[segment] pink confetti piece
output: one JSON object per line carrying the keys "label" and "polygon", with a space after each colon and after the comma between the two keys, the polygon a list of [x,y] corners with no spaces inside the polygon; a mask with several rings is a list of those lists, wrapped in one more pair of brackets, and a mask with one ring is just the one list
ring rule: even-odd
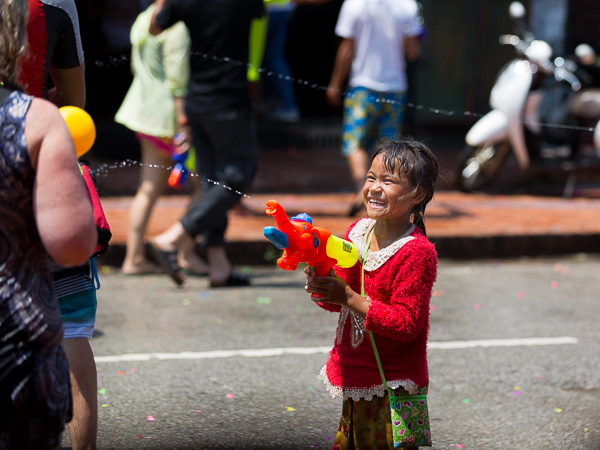
{"label": "pink confetti piece", "polygon": [[460,448],[465,448],[465,446],[464,445],[456,444],[455,447]]}
{"label": "pink confetti piece", "polygon": [[156,420],[152,415],[148,415],[147,418],[148,421],[154,421]]}
{"label": "pink confetti piece", "polygon": [[432,304],[430,304],[430,311],[432,312],[436,311],[437,307],[436,305]]}
{"label": "pink confetti piece", "polygon": [[553,289],[555,289],[559,287],[559,282],[555,280],[551,282],[550,287]]}
{"label": "pink confetti piece", "polygon": [[517,292],[516,296],[518,297],[516,298],[524,298],[525,294],[526,293],[519,291],[521,292]]}
{"label": "pink confetti piece", "polygon": [[559,263],[558,263],[554,265],[554,270],[561,273],[566,274],[568,274],[570,270],[569,267],[563,265]]}
{"label": "pink confetti piece", "polygon": [[513,391],[513,394],[518,396],[522,394],[522,392],[520,391]]}
{"label": "pink confetti piece", "polygon": [[136,373],[137,371],[135,368],[131,368],[130,371],[132,374]]}
{"label": "pink confetti piece", "polygon": [[479,304],[474,304],[473,307],[474,310],[479,310],[481,309],[481,305]]}
{"label": "pink confetti piece", "polygon": [[231,393],[227,393],[226,396],[227,398],[232,399],[234,398],[234,395]]}

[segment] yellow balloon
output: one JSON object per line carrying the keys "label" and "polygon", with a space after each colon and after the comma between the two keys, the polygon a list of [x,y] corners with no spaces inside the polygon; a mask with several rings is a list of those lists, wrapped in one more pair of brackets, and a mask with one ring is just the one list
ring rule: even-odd
{"label": "yellow balloon", "polygon": [[63,106],[59,110],[69,129],[73,141],[77,156],[80,157],[89,151],[94,143],[96,136],[96,130],[95,125],[90,115],[82,109],[74,106]]}

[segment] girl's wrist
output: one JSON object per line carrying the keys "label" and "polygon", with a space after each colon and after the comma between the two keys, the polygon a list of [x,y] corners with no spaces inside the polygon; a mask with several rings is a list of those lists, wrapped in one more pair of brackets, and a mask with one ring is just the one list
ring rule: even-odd
{"label": "girl's wrist", "polygon": [[347,300],[346,305],[351,309],[364,318],[367,314],[369,307],[370,303],[361,295],[352,290],[350,287],[346,287],[346,292]]}

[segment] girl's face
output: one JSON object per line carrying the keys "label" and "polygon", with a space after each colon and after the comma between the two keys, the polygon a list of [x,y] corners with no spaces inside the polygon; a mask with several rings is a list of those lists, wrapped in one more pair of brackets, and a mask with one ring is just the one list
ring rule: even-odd
{"label": "girl's face", "polygon": [[401,224],[405,224],[409,222],[410,217],[413,206],[421,201],[424,196],[417,192],[409,185],[407,177],[403,174],[393,173],[386,168],[383,163],[383,155],[378,155],[373,161],[371,166],[368,172],[365,184],[363,188],[363,195],[368,216],[376,220],[392,222],[398,222]]}

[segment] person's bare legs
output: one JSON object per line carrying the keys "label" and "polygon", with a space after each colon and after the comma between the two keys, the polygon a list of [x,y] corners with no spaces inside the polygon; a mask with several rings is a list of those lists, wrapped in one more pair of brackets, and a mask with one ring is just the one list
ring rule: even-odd
{"label": "person's bare legs", "polygon": [[163,194],[166,188],[170,172],[161,166],[169,167],[172,163],[171,158],[146,141],[141,139],[142,164],[139,187],[130,209],[126,253],[122,266],[122,272],[128,274],[151,272],[159,272],[158,267],[146,259],[145,253],[144,238],[150,216],[157,199]]}
{"label": "person's bare legs", "polygon": [[95,449],[96,447],[98,413],[97,408],[97,375],[94,357],[89,340],[85,338],[69,338],[63,340],[63,347],[69,363],[73,402],[73,419],[68,424],[68,428],[73,450],[88,449]]}
{"label": "person's bare legs", "polygon": [[178,247],[177,261],[180,268],[188,271],[193,274],[200,275],[205,275],[209,273],[209,265],[197,254],[197,242],[191,238],[189,239],[182,239],[182,240]]}
{"label": "person's bare legs", "polygon": [[[182,239],[178,248],[178,253],[177,258],[179,267],[182,269],[186,269],[195,274],[207,274],[209,270],[208,264],[197,254],[197,243],[195,239],[191,238],[189,239]],[[190,198],[189,205],[192,205],[200,199],[201,195],[201,191],[198,179],[193,177],[188,180],[196,185]]]}
{"label": "person's bare legs", "polygon": [[211,283],[220,284],[226,281],[232,272],[232,266],[226,254],[225,247],[221,246],[212,246],[207,248],[207,257],[210,269],[209,274]]}
{"label": "person's bare legs", "polygon": [[[232,273],[232,266],[226,254],[224,246],[211,246],[207,248],[207,255],[209,270],[209,277],[211,282],[217,284],[225,282]],[[192,238],[187,233],[181,222],[178,221],[173,225],[155,238],[153,241],[156,246],[163,251],[176,251],[187,245]]]}

